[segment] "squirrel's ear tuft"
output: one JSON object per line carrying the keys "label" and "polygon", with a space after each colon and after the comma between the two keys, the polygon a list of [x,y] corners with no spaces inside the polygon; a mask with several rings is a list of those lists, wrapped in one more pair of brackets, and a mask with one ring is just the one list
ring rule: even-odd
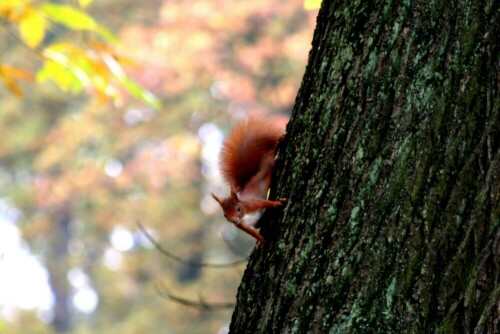
{"label": "squirrel's ear tuft", "polygon": [[222,202],[217,196],[212,193],[211,192],[212,197],[220,204],[223,204],[220,202]]}
{"label": "squirrel's ear tuft", "polygon": [[235,201],[239,201],[239,199],[237,193],[232,190],[231,191],[231,198]]}

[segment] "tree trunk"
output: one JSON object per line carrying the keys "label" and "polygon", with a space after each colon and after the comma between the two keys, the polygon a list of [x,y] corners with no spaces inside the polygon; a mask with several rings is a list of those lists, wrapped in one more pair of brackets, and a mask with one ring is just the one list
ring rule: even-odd
{"label": "tree trunk", "polygon": [[230,329],[234,333],[500,333],[500,11],[498,1],[370,1],[324,1],[320,11],[308,65],[284,141],[280,148],[272,194],[290,199],[285,210],[265,213],[262,231],[266,241],[252,256],[240,286]]}
{"label": "tree trunk", "polygon": [[51,261],[47,263],[47,268],[49,272],[50,283],[55,302],[54,309],[54,317],[51,323],[56,333],[64,333],[70,331],[73,326],[73,317],[71,303],[71,295],[67,277],[70,264],[68,259],[69,245],[71,238],[70,226],[71,224],[71,209],[69,204],[63,204],[58,212],[54,213],[54,228],[49,247],[50,257]]}

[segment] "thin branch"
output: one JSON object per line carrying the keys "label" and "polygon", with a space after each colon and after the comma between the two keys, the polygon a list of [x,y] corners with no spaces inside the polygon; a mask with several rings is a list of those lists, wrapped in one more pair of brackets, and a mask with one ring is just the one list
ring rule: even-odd
{"label": "thin branch", "polygon": [[185,299],[185,298],[173,295],[164,285],[158,283],[156,287],[158,294],[165,299],[169,299],[182,305],[195,308],[200,309],[211,311],[215,311],[223,309],[233,309],[236,305],[233,303],[209,303],[204,301],[200,294],[198,301],[194,300]]}
{"label": "thin branch", "polygon": [[30,51],[37,57],[43,60],[47,59],[47,57],[39,50],[28,45],[18,34],[13,31],[13,24],[8,21],[2,19],[1,21],[0,19],[0,26],[7,34],[8,35],[18,43],[22,45],[25,48]]}
{"label": "thin branch", "polygon": [[241,264],[247,262],[248,257],[229,263],[220,263],[222,264],[215,263],[195,262],[186,260],[174,254],[167,250],[156,241],[140,222],[136,219],[136,224],[140,230],[148,240],[152,243],[156,250],[165,256],[172,259],[177,262],[186,265],[196,267],[221,268],[226,268],[236,266]]}
{"label": "thin branch", "polygon": [[226,244],[226,245],[231,252],[238,256],[245,256],[245,254],[243,254],[243,252],[236,248],[229,239],[227,239],[222,231],[219,231],[221,235],[223,240]]}

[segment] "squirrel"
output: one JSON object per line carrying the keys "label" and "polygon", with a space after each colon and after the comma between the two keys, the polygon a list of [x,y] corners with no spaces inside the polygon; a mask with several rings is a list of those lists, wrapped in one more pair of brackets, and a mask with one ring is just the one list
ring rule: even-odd
{"label": "squirrel", "polygon": [[267,200],[267,196],[275,163],[278,143],[282,140],[285,134],[285,130],[274,122],[270,120],[255,116],[250,116],[245,120],[235,125],[222,145],[220,156],[220,164],[221,174],[230,187],[230,196],[223,200],[212,193],[212,197],[219,203],[223,210],[225,218],[241,230],[254,237],[257,241],[256,248],[263,244],[264,239],[252,224],[243,222],[244,215],[260,212],[262,209],[280,206],[288,200],[282,197],[276,201]]}

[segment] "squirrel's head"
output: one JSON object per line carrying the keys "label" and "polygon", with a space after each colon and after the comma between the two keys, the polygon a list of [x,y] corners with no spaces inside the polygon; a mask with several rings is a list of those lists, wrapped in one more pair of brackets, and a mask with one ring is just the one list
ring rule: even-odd
{"label": "squirrel's head", "polygon": [[234,224],[238,224],[242,219],[245,214],[245,209],[240,201],[235,191],[231,191],[231,195],[227,198],[223,199],[218,198],[217,196],[212,193],[212,197],[219,203],[223,210],[225,218],[230,222]]}

